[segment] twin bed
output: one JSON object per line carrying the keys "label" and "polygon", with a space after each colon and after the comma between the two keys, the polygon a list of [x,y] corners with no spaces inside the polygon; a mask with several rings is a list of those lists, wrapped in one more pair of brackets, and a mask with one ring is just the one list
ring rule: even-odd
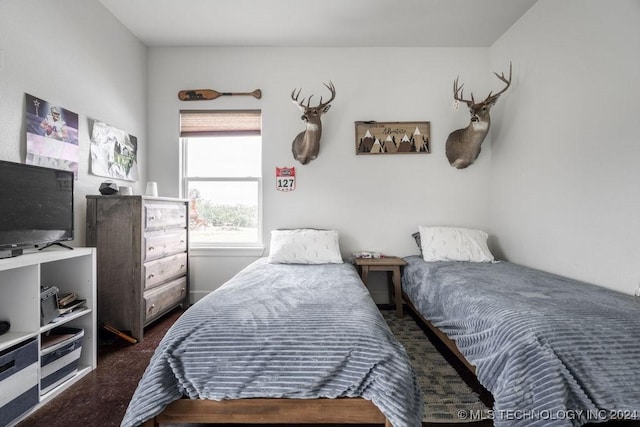
{"label": "twin bed", "polygon": [[169,330],[159,345],[135,392],[121,426],[162,423],[332,423],[383,424],[396,426],[420,426],[423,413],[421,393],[406,351],[395,339],[352,265],[341,261],[336,232],[317,230],[292,230],[273,233],[270,257],[254,262],[221,287],[190,307]]}
{"label": "twin bed", "polygon": [[[169,330],[156,351],[132,399],[122,424],[128,426],[168,423],[346,423],[420,426],[423,412],[421,394],[408,355],[392,335],[352,265],[342,263],[335,231],[290,230],[273,232],[270,256],[252,264],[216,291],[192,306]],[[568,426],[615,419],[640,419],[640,299],[506,262],[494,262],[486,246],[486,234],[477,231],[420,227],[422,256],[409,256],[403,274],[403,293],[411,308],[448,338],[496,401],[492,413],[495,425]]]}
{"label": "twin bed", "polygon": [[494,397],[492,416],[495,426],[574,426],[616,419],[640,420],[640,299],[600,287],[507,262],[495,262],[486,245],[486,234],[473,230],[421,227],[418,237],[422,255],[406,257],[402,280],[404,298],[413,310],[437,331],[474,371],[479,381]]}

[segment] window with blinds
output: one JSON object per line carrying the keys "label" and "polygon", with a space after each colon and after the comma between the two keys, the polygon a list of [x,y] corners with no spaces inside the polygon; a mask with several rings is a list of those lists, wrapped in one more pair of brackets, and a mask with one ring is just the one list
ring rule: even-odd
{"label": "window with blinds", "polygon": [[261,245],[262,215],[262,171],[261,114],[260,110],[182,110],[180,114],[180,138],[182,149],[182,173],[183,192],[190,201],[190,245],[195,248],[208,247],[248,247]]}

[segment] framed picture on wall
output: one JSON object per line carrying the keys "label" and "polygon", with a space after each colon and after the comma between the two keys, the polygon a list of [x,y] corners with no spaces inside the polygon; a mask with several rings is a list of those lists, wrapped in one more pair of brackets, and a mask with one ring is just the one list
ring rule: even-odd
{"label": "framed picture on wall", "polygon": [[387,122],[365,121],[357,121],[355,124],[355,149],[357,155],[384,154],[427,154],[431,152],[430,145],[430,122]]}

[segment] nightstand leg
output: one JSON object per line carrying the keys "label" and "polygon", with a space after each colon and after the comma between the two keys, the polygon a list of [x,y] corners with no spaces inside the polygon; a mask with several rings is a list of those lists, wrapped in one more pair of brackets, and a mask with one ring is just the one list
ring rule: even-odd
{"label": "nightstand leg", "polygon": [[403,307],[402,300],[401,287],[400,266],[394,266],[392,279],[394,287],[395,296],[396,314],[398,318],[403,318]]}
{"label": "nightstand leg", "polygon": [[368,283],[368,279],[369,267],[367,266],[362,266],[361,273],[361,279],[363,283],[365,286],[366,287]]}

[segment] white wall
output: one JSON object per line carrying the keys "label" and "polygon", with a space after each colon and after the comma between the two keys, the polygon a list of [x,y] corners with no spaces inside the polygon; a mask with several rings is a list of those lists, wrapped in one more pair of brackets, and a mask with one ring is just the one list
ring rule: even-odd
{"label": "white wall", "polygon": [[[25,91],[79,113],[81,157],[76,196],[76,244],[84,244],[85,194],[96,194],[102,178],[89,174],[88,119],[101,119],[138,137],[141,176],[133,191],[141,192],[147,179],[159,182],[161,195],[178,196],[178,112],[180,108],[261,108],[264,116],[264,171],[265,244],[272,228],[301,226],[334,227],[341,231],[344,254],[367,248],[404,256],[417,251],[409,237],[419,224],[451,224],[486,228],[492,233],[492,249],[511,260],[632,293],[640,280],[638,239],[640,234],[640,151],[633,112],[639,90],[640,6],[636,0],[540,1],[490,49],[393,49],[153,48],[148,50],[95,0],[1,0],[0,5],[0,158],[24,162],[25,146],[23,123]],[[444,142],[450,130],[467,125],[467,112],[451,110],[451,82],[457,74],[474,93],[483,94],[498,83],[490,72],[505,70],[510,59],[514,65],[514,84],[493,109],[493,127],[478,161],[466,171],[453,170],[444,157]],[[355,156],[354,120],[402,121],[431,120],[433,155]],[[338,95],[325,119],[321,156],[306,167],[293,163],[289,144],[303,126],[288,96],[294,87],[303,87],[303,93],[323,94],[326,80],[334,80]],[[255,257],[242,254],[238,257],[194,258],[194,290],[204,292],[219,285]],[[191,103],[177,101],[178,89],[203,88],[242,92],[262,88],[264,98],[239,97]],[[274,167],[297,166],[299,188],[293,193],[275,192]]]}
{"label": "white wall", "polygon": [[[482,152],[476,164],[463,171],[450,167],[444,153],[444,143],[449,132],[468,123],[468,112],[464,109],[453,111],[451,87],[456,75],[464,76],[467,86],[479,91],[489,90],[488,49],[338,48],[149,48],[149,179],[158,181],[160,195],[175,196],[179,195],[178,168],[178,113],[180,109],[260,108],[263,114],[263,145],[265,242],[268,247],[269,231],[276,228],[306,226],[339,229],[344,256],[356,250],[374,250],[402,256],[418,252],[410,236],[420,224],[445,224],[482,227],[489,223],[490,143]],[[432,154],[356,156],[354,122],[362,120],[393,121],[430,121],[432,125]],[[304,166],[293,162],[290,143],[304,127],[298,110],[289,97],[292,89],[302,87],[304,96],[313,92],[315,101],[329,93],[322,83],[331,80],[335,84],[337,95],[331,109],[323,118],[323,133],[319,158]],[[216,288],[240,267],[255,258],[201,257],[196,252],[192,260],[192,291],[197,293]],[[259,87],[264,94],[260,100],[250,97],[222,97],[212,101],[180,102],[177,97],[178,90],[208,88],[226,92],[250,92]],[[275,166],[296,166],[297,189],[289,194],[275,191]]]}
{"label": "white wall", "polygon": [[570,0],[564,1],[540,0],[490,49],[491,69],[499,70],[508,60],[513,60],[515,81],[508,93],[499,101],[503,108],[494,115],[495,124],[492,130],[491,231],[498,238],[494,247],[509,260],[580,279],[628,293],[634,293],[640,280],[640,143],[636,105],[640,94],[640,4],[637,0]]}
{"label": "white wall", "polygon": [[75,190],[75,246],[82,246],[85,242],[86,194],[98,194],[99,184],[106,178],[89,175],[89,119],[101,120],[126,131],[138,137],[141,180],[133,186],[137,193],[145,189],[141,187],[146,178],[146,47],[127,30],[96,0],[58,0],[54,1],[36,0],[1,0],[0,5],[0,158],[16,162],[25,162],[26,144],[24,125],[25,92],[79,114],[79,137],[80,151],[79,174]]}

